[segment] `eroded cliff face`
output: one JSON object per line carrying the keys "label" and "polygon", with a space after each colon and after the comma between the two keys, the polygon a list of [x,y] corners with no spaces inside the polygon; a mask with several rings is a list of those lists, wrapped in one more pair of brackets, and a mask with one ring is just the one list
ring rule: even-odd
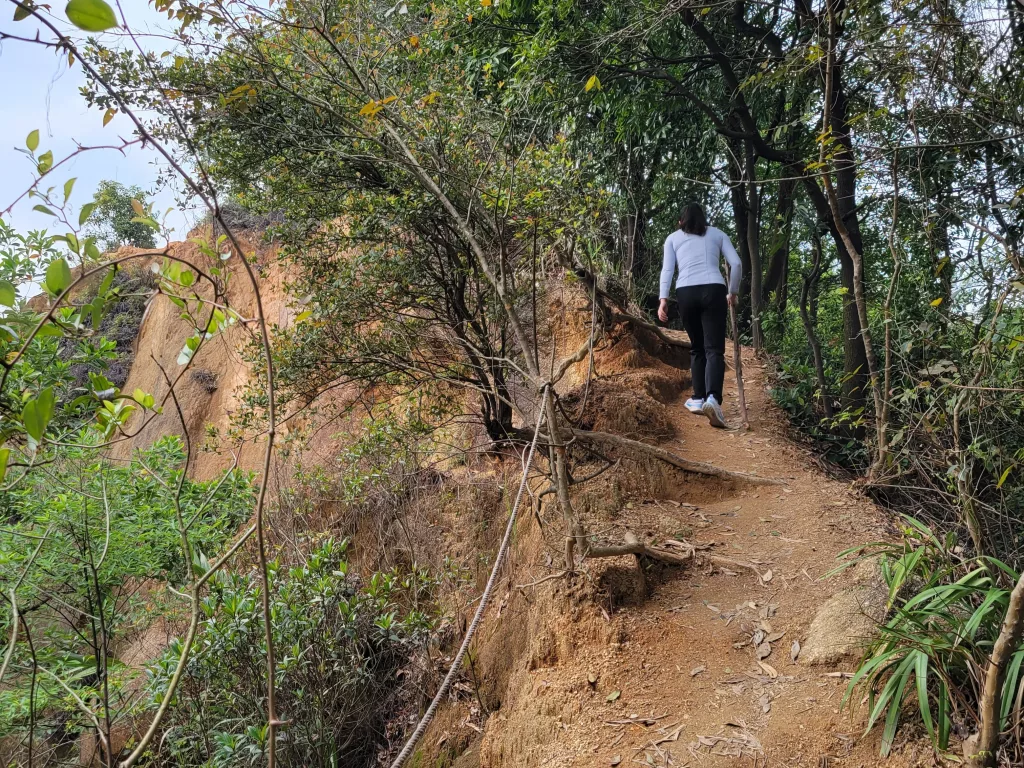
{"label": "eroded cliff face", "polygon": [[[159,404],[171,390],[167,379],[177,382],[174,390],[184,418],[185,431],[191,445],[190,474],[200,480],[209,479],[236,463],[241,470],[261,471],[266,441],[265,435],[238,434],[234,420],[245,408],[241,395],[246,387],[260,377],[242,353],[259,336],[256,321],[256,293],[237,253],[228,260],[220,265],[228,276],[227,302],[245,321],[236,324],[204,343],[186,371],[177,361],[186,339],[196,331],[189,321],[181,317],[182,311],[165,296],[155,296],[147,308],[136,338],[134,363],[122,391],[132,392],[137,388],[153,395]],[[258,277],[260,297],[268,325],[286,328],[293,324],[298,312],[286,289],[288,270],[278,258],[278,245],[265,242],[261,232],[242,232],[239,239]],[[172,399],[165,400],[163,413],[147,418],[137,413],[128,425],[129,438],[118,442],[111,449],[112,458],[124,458],[137,449],[144,449],[166,434],[182,434],[182,421]],[[201,229],[190,233],[190,240],[169,244],[171,255],[203,266],[211,263],[191,238],[209,235]],[[325,460],[339,446],[328,433],[320,433],[304,447]],[[279,416],[278,441],[297,429],[304,419],[286,411]]]}
{"label": "eroded cliff face", "polygon": [[[251,330],[242,324],[237,324],[203,344],[188,370],[183,373],[177,359],[187,338],[195,332],[191,323],[181,317],[182,311],[165,296],[158,295],[151,300],[141,323],[135,343],[135,360],[123,390],[130,393],[138,388],[164,403],[163,414],[147,417],[137,412],[126,429],[133,437],[114,444],[111,453],[113,458],[125,458],[137,449],[145,449],[165,434],[182,434],[181,420],[173,400],[164,400],[170,390],[168,380],[179,379],[174,389],[185,420],[184,428],[191,446],[190,474],[200,479],[209,479],[230,466],[233,456],[227,451],[203,452],[208,426],[224,435],[230,427],[230,417],[240,406],[238,394],[252,375],[251,367],[240,358],[239,351]],[[259,236],[245,233],[242,245],[255,255],[253,264],[265,270],[266,278],[260,286],[267,318],[283,324],[291,320],[275,247],[261,243]],[[236,254],[227,262],[229,304],[243,317],[253,317],[255,304],[252,286]],[[209,266],[210,261],[193,241],[171,243],[168,250],[172,256],[200,265]],[[238,446],[239,466],[254,470],[258,465],[259,443],[264,441],[257,437]],[[200,230],[190,234],[201,237],[204,233]]]}

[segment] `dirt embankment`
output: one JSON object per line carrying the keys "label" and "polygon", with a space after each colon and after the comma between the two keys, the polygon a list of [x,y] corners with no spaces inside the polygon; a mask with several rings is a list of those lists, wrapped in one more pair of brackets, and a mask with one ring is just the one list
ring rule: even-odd
{"label": "dirt embankment", "polygon": [[[235,462],[244,470],[257,471],[261,469],[266,436],[256,434],[239,435],[232,430],[245,407],[241,397],[244,388],[258,377],[251,364],[244,359],[242,352],[256,335],[256,294],[237,253],[222,265],[228,275],[227,304],[248,322],[240,322],[203,343],[185,373],[177,361],[186,339],[196,331],[191,322],[181,317],[183,311],[165,296],[156,296],[145,312],[135,344],[135,360],[123,391],[131,393],[137,388],[152,395],[159,404],[170,393],[168,378],[177,382],[174,390],[183,413],[192,453],[189,471],[196,479],[205,480],[216,476]],[[244,232],[239,239],[258,277],[261,303],[268,324],[285,328],[293,323],[298,312],[285,287],[290,276],[277,257],[277,245],[265,242],[259,233]],[[129,437],[113,445],[111,458],[126,459],[135,449],[144,449],[164,435],[182,433],[181,421],[172,400],[165,400],[163,414],[145,417],[137,413],[128,425]],[[210,266],[210,261],[192,240],[170,244],[171,255],[198,265]],[[338,444],[324,431],[306,448],[325,459],[338,451]],[[279,442],[297,427],[294,419],[279,426]],[[190,236],[204,236],[199,229]]]}
{"label": "dirt embankment", "polygon": [[[626,557],[586,562],[575,578],[559,577],[560,526],[554,509],[521,519],[517,549],[475,651],[481,697],[465,695],[450,705],[423,742],[417,765],[465,768],[646,765],[900,766],[933,765],[928,743],[902,736],[888,761],[878,758],[878,733],[862,737],[864,707],[840,708],[852,668],[879,615],[881,587],[871,570],[859,567],[829,579],[839,553],[854,544],[884,538],[886,515],[843,484],[821,475],[805,450],[787,438],[784,416],[770,404],[763,369],[751,354],[744,357],[751,432],[719,431],[683,408],[689,375],[663,360],[654,341],[623,332],[599,347],[592,370],[581,363],[566,383],[566,399],[585,426],[633,437],[692,459],[785,481],[783,485],[732,483],[676,470],[656,461],[633,456],[578,490],[574,500],[589,530],[605,541],[620,542],[626,530],[651,544],[678,538],[752,566],[676,568]],[[726,387],[726,414],[739,423],[731,371]]]}
{"label": "dirt embankment", "polygon": [[[682,539],[754,567],[663,567],[632,556],[589,562],[572,578],[559,574],[562,536],[557,512],[549,504],[521,517],[513,555],[474,647],[471,667],[421,744],[412,764],[422,768],[524,768],[528,766],[700,765],[877,766],[877,736],[861,740],[862,714],[839,711],[848,671],[877,611],[877,583],[858,571],[824,580],[840,550],[884,536],[885,515],[843,485],[820,474],[804,450],[785,437],[784,416],[769,403],[763,373],[754,357],[744,358],[752,431],[717,431],[682,407],[688,385],[685,359],[652,338],[621,328],[598,346],[592,362],[576,365],[561,386],[568,416],[584,427],[641,440],[691,459],[786,481],[779,486],[732,483],[680,471],[654,459],[623,455],[615,466],[577,489],[573,500],[589,531],[605,541],[620,543],[626,530],[648,542]],[[444,471],[442,480],[423,486],[406,505],[404,515],[351,521],[359,541],[387,543],[386,556],[465,570],[471,597],[480,588],[507,514],[507,490],[518,480],[518,463],[479,456]],[[186,376],[179,391],[189,435],[198,451],[210,426],[225,434],[251,371],[237,352],[248,331],[237,326],[202,349],[193,365],[210,376]],[[160,398],[168,390],[162,369],[173,372],[184,340],[192,331],[173,304],[157,301],[140,328],[137,356],[126,389],[141,388]],[[263,275],[262,298],[270,322],[285,325],[294,319],[273,249],[252,243]],[[568,300],[551,308],[564,348],[577,348],[589,316]],[[321,427],[304,449],[305,468],[333,467],[344,439]],[[181,428],[173,407],[116,449],[121,457]],[[191,471],[207,479],[231,464],[231,455],[197,452]],[[248,318],[253,312],[253,294],[243,275],[233,277],[231,305]],[[898,744],[892,765],[913,765],[928,752],[913,742]],[[258,467],[260,439],[241,447],[240,465]],[[732,381],[726,381],[726,414],[737,421]],[[453,640],[460,638],[465,619],[457,617],[450,629]],[[461,617],[471,614],[473,599],[461,603]],[[598,459],[579,473],[601,467]]]}

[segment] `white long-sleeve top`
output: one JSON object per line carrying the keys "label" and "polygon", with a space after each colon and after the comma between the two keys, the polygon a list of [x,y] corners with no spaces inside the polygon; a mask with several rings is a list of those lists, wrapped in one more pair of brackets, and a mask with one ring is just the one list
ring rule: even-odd
{"label": "white long-sleeve top", "polygon": [[730,293],[738,294],[742,273],[741,261],[727,234],[714,227],[708,227],[704,236],[688,234],[679,229],[671,233],[665,240],[664,247],[663,265],[660,278],[660,298],[669,298],[673,275],[678,268],[677,287],[711,284],[727,285],[719,265],[723,254],[730,267],[728,288]]}

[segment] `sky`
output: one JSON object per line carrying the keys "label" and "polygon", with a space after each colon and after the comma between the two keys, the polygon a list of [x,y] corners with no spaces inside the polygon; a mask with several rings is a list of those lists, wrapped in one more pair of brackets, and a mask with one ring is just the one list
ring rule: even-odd
{"label": "sky", "polygon": [[[79,90],[87,79],[79,63],[69,68],[67,57],[37,44],[9,40],[0,43],[0,212],[4,211],[33,183],[34,171],[31,161],[16,149],[25,147],[27,135],[36,128],[41,133],[37,155],[52,149],[55,163],[75,151],[77,142],[85,146],[120,144],[122,139],[134,139],[134,126],[128,118],[118,114],[104,127],[102,110],[88,108]],[[71,176],[77,179],[70,199],[75,210],[90,200],[100,180],[113,180],[128,185],[137,185],[152,194],[163,161],[154,150],[132,146],[123,154],[113,149],[84,152],[50,173],[54,179],[45,185],[60,188]],[[65,228],[49,216],[31,209],[40,201],[24,198],[2,217],[18,231],[45,229],[61,234]],[[163,189],[150,198],[159,213],[175,207],[165,220],[174,230],[170,239],[184,239],[199,212],[178,210],[173,190]],[[121,3],[132,30],[159,33],[165,19],[142,0],[125,0]],[[37,24],[32,20],[13,22],[5,6],[0,17],[0,31],[33,38]],[[168,46],[165,40],[141,37],[142,46],[161,52]],[[118,36],[107,32],[99,37],[105,42],[120,44]],[[53,3],[55,18],[62,19],[62,2]]]}

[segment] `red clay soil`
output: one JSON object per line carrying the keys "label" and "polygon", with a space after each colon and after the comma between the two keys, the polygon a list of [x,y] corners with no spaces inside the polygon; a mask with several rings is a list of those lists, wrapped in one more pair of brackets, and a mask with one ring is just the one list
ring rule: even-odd
{"label": "red clay soil", "polygon": [[[929,745],[918,738],[899,737],[893,758],[878,757],[878,733],[863,737],[863,705],[852,712],[839,706],[871,621],[864,616],[872,590],[855,570],[826,580],[840,552],[853,545],[885,537],[886,516],[879,508],[816,469],[812,456],[783,433],[784,417],[769,401],[762,369],[750,353],[743,357],[751,432],[717,430],[683,408],[681,396],[662,406],[676,436],[651,442],[691,459],[786,481],[784,485],[732,485],[672,470],[629,487],[629,471],[643,471],[641,462],[597,493],[588,518],[589,531],[602,527],[604,538],[620,542],[623,529],[656,543],[676,535],[719,554],[755,564],[761,578],[747,569],[703,566],[690,569],[655,566],[642,576],[634,557],[588,562],[588,571],[571,583],[562,578],[522,587],[552,574],[554,547],[523,546],[505,617],[488,623],[486,644],[506,649],[528,648],[510,670],[500,709],[487,720],[482,738],[454,766],[512,766],[822,766],[934,765]],[[733,373],[727,372],[725,414],[739,424]],[[808,635],[817,612],[837,594],[815,629],[813,638]],[[810,647],[818,663],[809,663],[801,649]],[[528,603],[516,608],[517,594]],[[621,503],[620,513],[606,512]]]}

